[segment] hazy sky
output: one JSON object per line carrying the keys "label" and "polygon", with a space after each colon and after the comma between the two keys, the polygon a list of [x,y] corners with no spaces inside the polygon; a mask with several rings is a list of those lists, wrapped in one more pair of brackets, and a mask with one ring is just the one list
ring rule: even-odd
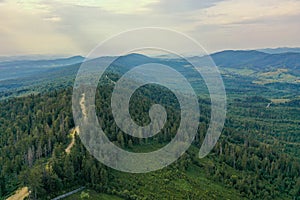
{"label": "hazy sky", "polygon": [[[204,46],[210,52],[226,49],[248,49],[270,47],[288,46],[292,47],[300,46],[300,0],[97,0],[67,0],[62,2],[58,1],[34,0],[0,0],[0,55],[38,54],[65,55],[85,55],[100,42],[113,35],[126,30],[145,26],[164,27],[182,32],[194,38]],[[124,41],[124,46],[131,41]]]}

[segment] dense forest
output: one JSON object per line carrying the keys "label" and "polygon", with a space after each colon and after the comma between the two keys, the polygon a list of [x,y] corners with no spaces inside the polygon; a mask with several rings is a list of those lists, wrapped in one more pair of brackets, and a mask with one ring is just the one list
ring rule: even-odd
{"label": "dense forest", "polygon": [[[199,97],[201,116],[197,135],[193,144],[187,152],[176,162],[164,169],[146,174],[129,174],[116,171],[105,166],[92,157],[82,144],[78,135],[75,135],[75,144],[69,153],[65,151],[72,139],[70,134],[75,128],[71,109],[72,87],[49,92],[4,100],[0,102],[0,197],[4,199],[11,194],[18,188],[25,186],[30,187],[30,199],[50,199],[67,191],[83,186],[98,192],[117,196],[124,199],[300,199],[300,169],[299,150],[300,140],[299,134],[300,116],[299,100],[267,106],[269,100],[259,96],[242,96],[230,99],[228,107],[228,115],[223,133],[212,153],[204,159],[198,159],[198,151],[206,132],[210,116],[209,99]],[[130,103],[130,110],[132,117],[138,124],[143,125],[149,123],[148,110],[152,104],[159,103],[167,109],[168,120],[161,132],[152,138],[142,139],[136,138],[123,133],[115,124],[111,111],[109,101],[113,85],[108,82],[98,87],[96,98],[96,110],[100,120],[109,139],[119,146],[129,151],[140,152],[148,152],[159,148],[168,143],[176,133],[180,119],[178,111],[178,101],[171,92],[164,88],[154,85],[148,85],[137,90]]]}

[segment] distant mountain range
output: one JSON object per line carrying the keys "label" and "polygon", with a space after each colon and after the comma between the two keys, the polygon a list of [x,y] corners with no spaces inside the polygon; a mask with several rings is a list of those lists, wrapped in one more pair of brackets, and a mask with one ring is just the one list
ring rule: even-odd
{"label": "distant mountain range", "polygon": [[255,70],[260,71],[268,71],[273,69],[282,68],[286,68],[291,70],[296,74],[300,75],[300,53],[291,53],[271,54],[265,53],[258,51],[253,50],[249,51],[234,51],[230,50],[228,51],[224,51],[210,55],[218,67],[237,68],[246,68]]}
{"label": "distant mountain range", "polygon": [[[298,53],[289,52],[272,54],[254,50],[228,50],[219,52],[210,55],[218,67],[223,68],[230,68],[243,69],[245,68],[257,71],[268,71],[280,68],[285,68],[291,70],[291,72],[300,76],[300,52]],[[3,80],[21,77],[33,73],[35,74],[53,68],[58,68],[70,65],[79,64],[84,61],[85,58],[80,56],[75,56],[68,58],[63,58],[47,60],[21,60],[0,62],[0,80]],[[124,67],[129,67],[151,62],[158,62],[164,64],[171,64],[174,66],[178,66],[183,64],[183,60],[172,58],[154,58],[139,54],[130,54],[125,56],[119,56],[114,63],[115,66]],[[277,48],[272,52],[278,51],[289,50],[292,48]],[[190,59],[204,59],[203,55],[198,57],[193,57]],[[99,59],[106,59],[104,57]]]}
{"label": "distant mountain range", "polygon": [[256,50],[258,51],[271,54],[289,53],[300,53],[300,48],[294,48],[284,47],[280,47],[278,48],[270,48],[260,49]]}
{"label": "distant mountain range", "polygon": [[[214,53],[210,55],[220,70],[222,74],[228,77],[236,77],[231,80],[238,78],[243,80],[247,79],[248,83],[262,85],[273,83],[280,84],[286,83],[289,84],[300,84],[300,53],[289,52],[272,54],[254,50],[247,50],[241,51],[227,50],[220,52]],[[64,83],[60,84],[58,80],[62,80],[71,85],[81,64],[85,58],[80,56],[73,56],[75,57],[44,60],[21,60],[0,62],[0,93],[6,94],[10,95],[12,90],[16,91],[23,90],[30,91],[33,85],[44,85],[40,83],[48,84],[54,82],[63,87]],[[101,61],[116,59],[110,68],[111,72],[123,73],[135,66],[153,62],[167,65],[172,67],[181,73],[193,80],[198,80],[194,69],[190,67],[186,60],[176,58],[150,57],[140,54],[131,54],[118,57],[101,57],[95,59]],[[205,60],[205,56],[199,56],[197,57],[190,57],[190,59]],[[254,87],[252,85],[248,87]]]}
{"label": "distant mountain range", "polygon": [[31,55],[24,55],[8,56],[0,56],[0,62],[14,61],[25,60],[52,60],[61,58],[66,57],[68,56],[62,55],[43,55],[33,54]]}
{"label": "distant mountain range", "polygon": [[83,62],[84,58],[80,56],[76,56],[68,58],[63,58],[48,60],[22,60],[8,61],[0,62],[0,80],[5,80],[14,78],[18,78],[30,75],[38,74],[42,72],[44,72],[50,69],[51,68],[57,68],[65,66]]}
{"label": "distant mountain range", "polygon": [[0,62],[0,67],[1,69],[5,68],[20,67],[26,67],[24,68],[30,67],[30,68],[34,67],[38,68],[47,67],[52,67],[50,66],[57,67],[72,64],[78,63],[83,61],[84,59],[83,57],[79,56],[73,56],[75,57],[65,58],[50,59],[48,60],[44,59],[38,60],[16,60],[4,61]]}

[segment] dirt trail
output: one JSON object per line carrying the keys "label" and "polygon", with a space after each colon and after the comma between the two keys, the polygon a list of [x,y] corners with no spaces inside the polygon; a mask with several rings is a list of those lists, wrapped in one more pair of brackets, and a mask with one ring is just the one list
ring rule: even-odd
{"label": "dirt trail", "polygon": [[6,199],[9,200],[22,200],[29,196],[29,192],[28,187],[24,187],[22,188],[18,190],[17,190],[15,194],[8,198]]}
{"label": "dirt trail", "polygon": [[71,149],[75,144],[75,137],[76,133],[79,134],[79,127],[78,127],[71,129],[70,134],[71,138],[72,136],[72,140],[71,142],[65,150],[66,153],[69,154],[71,150]]}
{"label": "dirt trail", "polygon": [[106,75],[106,77],[111,83],[116,84],[116,82],[112,80]]}
{"label": "dirt trail", "polygon": [[87,117],[87,113],[85,105],[85,93],[84,94],[83,92],[82,97],[80,101],[80,104],[82,112],[85,118]]}
{"label": "dirt trail", "polygon": [[[69,154],[71,150],[71,149],[75,144],[75,137],[76,133],[79,134],[79,128],[78,126],[76,127],[72,129],[71,128],[70,135],[72,139],[71,142],[65,150],[66,153]],[[87,116],[87,113],[85,105],[85,92],[84,94],[83,92],[82,97],[79,103],[80,103],[81,108],[84,118],[88,117]]]}

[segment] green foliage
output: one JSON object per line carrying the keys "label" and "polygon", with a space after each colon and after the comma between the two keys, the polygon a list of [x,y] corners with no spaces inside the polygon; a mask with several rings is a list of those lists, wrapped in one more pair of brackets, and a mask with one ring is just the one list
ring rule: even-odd
{"label": "green foliage", "polygon": [[82,199],[89,199],[90,197],[89,193],[87,192],[83,192],[85,191],[81,192],[80,197]]}
{"label": "green foliage", "polygon": [[[269,100],[258,95],[249,95],[245,98],[237,93],[229,98],[228,116],[222,136],[210,156],[201,160],[197,158],[198,148],[205,135],[210,116],[209,111],[209,99],[199,99],[201,114],[199,129],[193,145],[180,159],[165,169],[147,174],[128,174],[115,171],[104,166],[92,157],[81,143],[79,137],[75,136],[75,143],[69,155],[64,151],[70,142],[69,132],[74,126],[73,118],[71,110],[71,98],[72,90],[68,88],[43,94],[11,99],[0,102],[0,196],[4,197],[12,193],[20,186],[28,186],[31,191],[31,199],[48,199],[82,185],[90,188],[90,199],[101,197],[106,193],[112,198],[121,197],[125,199],[267,199],[290,199],[299,197],[300,171],[299,150],[300,138],[298,134],[300,119],[300,112],[298,101],[294,100],[289,103],[275,104],[266,109]],[[138,90],[131,99],[130,110],[133,119],[140,125],[145,125],[149,123],[148,109],[155,103],[162,104],[166,109],[168,116],[167,122],[159,134],[151,138],[143,139],[132,137],[122,132],[116,125],[113,119],[110,107],[110,97],[113,86],[108,83],[100,86],[96,96],[96,109],[102,126],[109,139],[128,151],[139,152],[149,152],[160,148],[171,140],[176,133],[180,119],[177,100],[167,89],[153,85],[146,86]],[[117,79],[116,75],[110,73],[109,78],[113,80]],[[73,198],[80,199],[80,195]]]}
{"label": "green foliage", "polygon": [[[106,194],[97,192],[93,190],[88,189],[83,191],[84,194],[88,194],[89,196],[88,200],[89,199],[93,199],[91,200],[95,199],[108,200],[122,200],[122,198],[118,197],[118,196]],[[82,199],[81,196],[82,193],[77,193],[75,194],[74,194],[70,196],[65,198],[67,200],[80,200]]]}

